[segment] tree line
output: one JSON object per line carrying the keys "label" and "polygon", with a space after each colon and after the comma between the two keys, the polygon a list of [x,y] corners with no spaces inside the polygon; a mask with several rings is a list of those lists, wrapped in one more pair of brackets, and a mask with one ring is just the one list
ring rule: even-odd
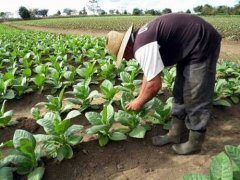
{"label": "tree line", "polygon": [[[111,9],[107,12],[101,8],[98,4],[98,0],[89,0],[87,4],[87,9],[94,15],[151,15],[155,16],[156,15],[160,15],[170,13],[172,13],[172,10],[170,8],[166,8],[161,11],[159,10],[151,9],[143,10],[138,8],[134,8],[132,12],[127,12],[127,10],[125,10]],[[236,5],[232,7],[226,6],[219,6],[215,7],[208,4],[197,6],[193,8],[194,12],[195,13],[201,15],[240,15],[240,1]],[[31,19],[41,17],[47,17],[48,15],[48,9],[37,9],[39,8],[31,9],[27,9],[26,7],[22,6],[21,6],[18,11],[19,14],[22,19]],[[78,16],[79,15],[86,15],[88,14],[85,6],[82,10],[78,11],[75,9],[65,8],[62,12],[59,10],[52,16],[61,16],[63,12],[64,14],[69,16],[72,15]],[[12,14],[9,12],[0,12],[0,18],[4,19],[9,17]],[[189,9],[184,12],[187,13],[192,13]]]}

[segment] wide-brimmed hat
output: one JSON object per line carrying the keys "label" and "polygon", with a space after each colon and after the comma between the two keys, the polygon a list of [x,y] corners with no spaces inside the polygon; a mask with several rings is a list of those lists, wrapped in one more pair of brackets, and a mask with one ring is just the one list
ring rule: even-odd
{"label": "wide-brimmed hat", "polygon": [[127,33],[123,33],[115,31],[110,31],[107,36],[107,38],[106,47],[109,52],[110,53],[117,56],[117,58],[116,67],[119,68],[121,64],[126,47],[129,40],[132,32],[133,30],[133,25],[131,25],[126,32]]}

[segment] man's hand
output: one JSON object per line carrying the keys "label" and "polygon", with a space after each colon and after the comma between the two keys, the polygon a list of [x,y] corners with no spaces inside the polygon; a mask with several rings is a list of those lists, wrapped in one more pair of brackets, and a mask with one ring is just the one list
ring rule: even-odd
{"label": "man's hand", "polygon": [[127,103],[126,107],[128,110],[139,111],[146,102],[147,102],[155,96],[161,87],[161,79],[159,75],[157,75],[157,76],[152,79],[153,80],[147,81],[144,75],[143,79],[143,83],[141,88],[140,93],[138,97],[128,104]]}
{"label": "man's hand", "polygon": [[142,107],[143,105],[137,98],[135,99],[126,105],[127,110],[139,111]]}

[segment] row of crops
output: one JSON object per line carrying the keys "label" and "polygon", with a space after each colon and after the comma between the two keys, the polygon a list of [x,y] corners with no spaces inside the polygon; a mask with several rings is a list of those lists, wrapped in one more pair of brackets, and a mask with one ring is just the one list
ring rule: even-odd
{"label": "row of crops", "polygon": [[[56,28],[65,29],[72,29],[95,30],[104,30],[108,31],[113,29],[120,31],[126,31],[129,26],[130,26],[132,22],[137,29],[147,22],[155,18],[155,16],[106,16],[102,17],[89,17],[67,18],[48,19],[38,20],[23,21],[15,22],[11,22],[18,25],[24,25],[39,26]],[[233,40],[240,40],[240,16],[204,16],[203,18],[207,21],[214,25],[217,30],[221,33],[223,37]]]}
{"label": "row of crops", "polygon": [[[31,110],[32,116],[42,128],[44,133],[40,134],[33,134],[21,129],[16,130],[12,139],[1,143],[0,166],[0,176],[9,179],[13,179],[13,174],[27,175],[29,179],[42,179],[44,172],[44,159],[54,159],[58,161],[72,158],[74,154],[72,147],[80,144],[86,134],[97,137],[100,146],[105,146],[111,141],[125,140],[129,137],[134,138],[144,138],[145,134],[151,129],[151,124],[161,124],[165,129],[169,129],[169,121],[171,105],[171,97],[166,101],[161,100],[165,93],[172,90],[176,71],[174,67],[163,71],[163,90],[158,93],[157,97],[147,103],[139,112],[127,111],[125,105],[138,95],[141,80],[142,72],[139,68],[138,63],[134,60],[124,62],[120,69],[116,69],[115,64],[116,58],[109,55],[104,48],[105,39],[86,36],[79,37],[53,34],[40,32],[22,31],[10,28],[0,24],[0,100],[2,104],[0,115],[0,127],[5,128],[10,125],[12,121],[13,111],[7,108],[7,101],[11,101],[16,98],[20,99],[30,93],[40,93],[44,91],[49,93],[45,102],[39,102]],[[218,69],[214,99],[214,104],[219,106],[230,106],[235,103],[239,103],[240,93],[240,63],[224,61],[218,64]],[[84,115],[90,124],[84,127],[80,122]],[[79,120],[79,124],[74,124],[70,121],[74,118]]]}

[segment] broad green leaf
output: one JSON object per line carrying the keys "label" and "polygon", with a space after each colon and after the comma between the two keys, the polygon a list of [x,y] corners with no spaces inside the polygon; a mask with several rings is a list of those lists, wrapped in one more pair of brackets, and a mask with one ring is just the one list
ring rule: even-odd
{"label": "broad green leaf", "polygon": [[38,74],[32,79],[36,86],[39,87],[43,86],[44,82],[45,82],[46,78],[44,74]]}
{"label": "broad green leaf", "polygon": [[111,120],[114,116],[114,109],[112,105],[110,103],[107,107],[107,119],[110,123]]}
{"label": "broad green leaf", "polygon": [[109,138],[114,141],[119,141],[127,139],[127,136],[121,132],[114,132],[110,134]]}
{"label": "broad green leaf", "polygon": [[0,169],[0,179],[3,180],[13,180],[13,169],[10,167],[3,167],[1,168]]}
{"label": "broad green leaf", "polygon": [[35,159],[34,152],[35,146],[33,146],[32,142],[28,139],[23,138],[21,139],[20,140],[20,147],[17,149],[19,150],[26,156],[27,156],[32,159]]}
{"label": "broad green leaf", "polygon": [[109,90],[113,89],[113,83],[112,85],[111,81],[107,80],[104,80],[101,85],[100,88],[104,88],[103,87]]}
{"label": "broad green leaf", "polygon": [[76,117],[80,115],[81,113],[77,110],[73,110],[71,111],[67,114],[67,115],[65,119],[71,119]]}
{"label": "broad green leaf", "polygon": [[122,125],[129,126],[131,125],[131,121],[130,123],[132,117],[131,116],[131,115],[124,111],[120,110],[116,113],[115,114],[115,121],[120,122]]}
{"label": "broad green leaf", "polygon": [[192,173],[185,175],[183,178],[183,180],[211,180],[209,176],[208,175],[193,173]]}
{"label": "broad green leaf", "polygon": [[213,102],[213,105],[218,106],[231,107],[231,105],[227,100],[219,99],[221,100],[217,100]]}
{"label": "broad green leaf", "polygon": [[71,159],[73,156],[73,152],[71,146],[70,146],[66,144],[66,145],[61,146],[58,150],[58,160],[60,161],[64,159],[62,158]]}
{"label": "broad green leaf", "polygon": [[46,133],[49,134],[53,133],[54,131],[54,126],[51,120],[49,119],[44,119],[46,118],[37,120],[37,124],[38,124],[43,127]]}
{"label": "broad green leaf", "polygon": [[88,99],[93,99],[91,98],[99,97],[99,92],[96,90],[93,91],[89,94]]}
{"label": "broad green leaf", "polygon": [[50,140],[59,140],[59,137],[54,135],[39,134],[35,134],[37,135],[34,135],[34,137],[36,140],[36,142],[46,142]]}
{"label": "broad green leaf", "polygon": [[14,99],[15,98],[15,94],[13,90],[9,89],[11,90],[7,90],[6,94],[2,97],[5,99]]}
{"label": "broad green leaf", "polygon": [[32,171],[28,176],[28,178],[27,176],[28,180],[41,180],[43,177],[45,169],[44,167],[38,167]]}
{"label": "broad green leaf", "polygon": [[102,131],[108,128],[110,126],[106,125],[94,125],[96,126],[92,126],[92,127],[87,129],[86,132],[88,134],[95,134],[99,132],[100,131]]}
{"label": "broad green leaf", "polygon": [[61,121],[59,124],[55,125],[55,132],[60,135],[64,133],[70,126],[71,124],[70,125],[70,120],[68,119],[64,119],[66,120]]}
{"label": "broad green leaf", "polygon": [[28,69],[23,69],[23,72],[22,72],[24,76],[29,77],[32,75],[32,72],[30,68],[26,68]]}
{"label": "broad green leaf", "polygon": [[146,133],[146,129],[144,127],[138,126],[140,127],[137,127],[130,132],[129,135],[130,137],[137,138],[144,138],[144,137]]}
{"label": "broad green leaf", "polygon": [[14,134],[13,139],[13,143],[15,148],[20,148],[21,146],[21,140],[23,139],[27,139],[31,144],[34,149],[36,145],[36,141],[33,135],[30,133],[24,130],[17,129]]}
{"label": "broad green leaf", "polygon": [[238,167],[240,171],[240,148],[235,147],[230,145],[226,145],[225,148],[225,150],[227,154],[234,163],[238,166]]}
{"label": "broad green leaf", "polygon": [[5,166],[9,164],[14,164],[17,168],[17,172],[20,174],[25,174],[31,171],[31,169],[33,166],[32,161],[28,158],[22,155],[13,155],[15,154],[11,155],[11,154],[9,155],[2,160],[3,164],[5,164]]}
{"label": "broad green leaf", "polygon": [[3,142],[0,144],[0,148],[5,148],[3,147],[12,148],[14,147],[13,142],[13,140],[9,140],[5,142]]}
{"label": "broad green leaf", "polygon": [[227,155],[223,152],[214,157],[211,163],[210,172],[211,179],[216,180],[220,180],[218,179],[224,180],[228,180],[233,179],[233,174],[231,162]]}
{"label": "broad green leaf", "polygon": [[31,109],[31,114],[35,120],[37,120],[41,118],[41,114],[39,109],[34,107],[32,108]]}
{"label": "broad green leaf", "polygon": [[102,124],[101,119],[101,115],[99,113],[93,112],[88,112],[86,113],[85,114],[85,115],[89,122],[93,125],[101,125]]}
{"label": "broad green leaf", "polygon": [[123,92],[121,100],[122,109],[125,110],[126,110],[126,105],[134,99],[134,97],[131,93],[127,92]]}
{"label": "broad green leaf", "polygon": [[238,104],[240,100],[239,98],[235,96],[231,96],[230,98],[234,104]]}
{"label": "broad green leaf", "polygon": [[82,125],[72,125],[72,126],[68,128],[64,134],[65,137],[69,137],[72,136],[76,134],[78,134],[82,131],[83,127]]}
{"label": "broad green leaf", "polygon": [[68,143],[72,146],[74,146],[78,144],[82,141],[83,137],[79,135],[77,135],[69,137],[66,139]]}
{"label": "broad green leaf", "polygon": [[131,81],[131,77],[129,73],[125,72],[121,72],[120,75],[120,79],[124,82],[130,82]]}
{"label": "broad green leaf", "polygon": [[101,147],[106,145],[109,141],[109,137],[106,135],[102,135],[102,133],[99,137],[99,144]]}

